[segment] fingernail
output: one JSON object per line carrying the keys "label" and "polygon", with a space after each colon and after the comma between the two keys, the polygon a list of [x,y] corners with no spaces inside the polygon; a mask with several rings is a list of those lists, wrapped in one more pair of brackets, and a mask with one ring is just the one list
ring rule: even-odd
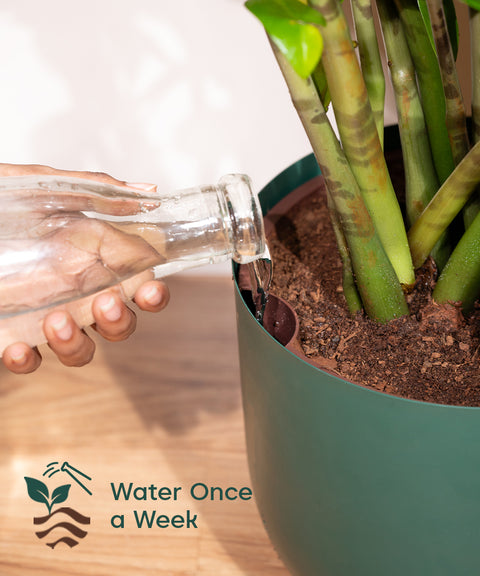
{"label": "fingernail", "polygon": [[160,290],[156,286],[152,286],[149,290],[144,296],[145,300],[152,306],[156,306],[159,305],[162,299],[162,295]]}
{"label": "fingernail", "polygon": [[71,325],[68,321],[67,315],[61,312],[56,312],[50,316],[49,320],[52,327],[55,332],[56,336],[61,340],[66,341],[70,340],[73,334],[73,330]]}
{"label": "fingernail", "polygon": [[23,346],[19,345],[13,345],[9,347],[9,351],[10,357],[17,365],[21,365],[25,363],[26,359],[25,351]]}
{"label": "fingernail", "polygon": [[156,188],[155,184],[148,183],[134,182],[129,182],[126,184],[130,187],[137,188],[147,192],[154,192]]}
{"label": "fingernail", "polygon": [[99,297],[100,299],[99,306],[103,314],[106,319],[112,322],[118,321],[120,319],[122,312],[120,307],[112,295],[103,295]]}

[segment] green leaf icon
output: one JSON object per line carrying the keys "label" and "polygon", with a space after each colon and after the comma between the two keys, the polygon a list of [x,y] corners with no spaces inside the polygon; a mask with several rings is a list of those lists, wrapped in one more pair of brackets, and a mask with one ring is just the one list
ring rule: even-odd
{"label": "green leaf icon", "polygon": [[36,479],[29,477],[24,477],[27,485],[28,494],[32,500],[46,504],[49,511],[51,507],[49,503],[49,494],[48,487],[42,482]]}
{"label": "green leaf icon", "polygon": [[68,497],[69,491],[71,485],[69,484],[67,485],[63,485],[58,487],[54,490],[52,494],[52,498],[51,507],[55,504],[57,504],[66,501]]}

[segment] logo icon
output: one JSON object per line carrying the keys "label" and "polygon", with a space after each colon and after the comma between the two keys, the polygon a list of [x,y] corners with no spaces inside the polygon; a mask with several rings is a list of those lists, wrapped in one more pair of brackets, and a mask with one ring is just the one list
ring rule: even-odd
{"label": "logo icon", "polygon": [[[44,481],[29,477],[25,477],[29,497],[34,501],[45,504],[48,511],[47,515],[33,517],[33,524],[42,528],[34,533],[40,539],[46,538],[53,539],[45,544],[53,549],[58,543],[63,543],[71,548],[77,545],[87,534],[85,527],[90,524],[90,517],[85,516],[69,506],[53,507],[68,501],[72,484],[63,484],[58,486],[51,491]],[[91,497],[92,493],[86,485],[92,478],[66,462],[50,462],[42,476],[50,479],[57,474],[65,474]]]}

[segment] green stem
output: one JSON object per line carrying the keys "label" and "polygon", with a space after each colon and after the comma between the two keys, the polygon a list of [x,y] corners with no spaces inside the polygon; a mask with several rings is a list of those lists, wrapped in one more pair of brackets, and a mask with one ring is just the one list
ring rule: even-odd
{"label": "green stem", "polygon": [[388,171],[372,113],[365,85],[343,13],[335,0],[310,0],[310,4],[321,12],[327,21],[327,25],[321,29],[324,42],[323,61],[338,127],[344,151],[385,250],[401,284],[409,288],[414,282],[414,274],[403,219]]}
{"label": "green stem", "polygon": [[303,79],[297,75],[277,48],[271,42],[273,50],[285,79],[293,102],[310,141],[336,209],[336,213],[348,246],[357,287],[367,314],[376,321],[385,322],[408,313],[408,309],[402,289],[392,266],[379,239],[357,183],[328,119],[313,82],[311,78]]}
{"label": "green stem", "polygon": [[405,171],[406,183],[406,208],[408,221],[410,225],[418,218],[439,188],[439,184],[433,162],[421,104],[416,81],[414,66],[400,20],[394,4],[389,0],[377,0],[377,4],[381,22],[395,96]]}
{"label": "green stem", "polygon": [[473,134],[474,142],[478,142],[480,139],[480,11],[470,8],[471,45],[472,63],[472,108]]}
{"label": "green stem", "polygon": [[337,245],[342,263],[342,280],[343,292],[349,311],[353,315],[363,310],[363,306],[361,298],[356,286],[353,268],[347,243],[341,227],[341,225],[332,196],[326,185],[329,212],[336,240]]}
{"label": "green stem", "polygon": [[[391,0],[376,0],[380,17],[395,97],[405,173],[405,193],[407,221],[411,226],[424,210],[439,188],[439,184],[433,160],[422,106],[418,90],[414,66],[397,9]],[[442,269],[451,253],[447,235],[445,233],[434,248],[432,255],[438,268]]]}
{"label": "green stem", "polygon": [[458,165],[469,149],[469,144],[465,108],[457,75],[455,62],[448,32],[442,0],[427,0],[427,4],[431,21],[433,34],[444,88],[446,107],[446,123],[455,164]]}
{"label": "green stem", "polygon": [[480,212],[471,224],[457,245],[442,273],[433,292],[433,299],[439,303],[448,302],[460,302],[465,312],[471,311],[476,300],[480,295]]}
{"label": "green stem", "polygon": [[[470,15],[471,41],[472,75],[472,134],[474,143],[480,142],[480,12],[471,8],[469,13]],[[473,195],[464,210],[464,218],[465,228],[469,227],[480,211],[480,189],[477,194]]]}
{"label": "green stem", "polygon": [[480,181],[480,141],[469,152],[442,186],[427,207],[408,232],[408,236],[413,260],[415,267],[420,267],[424,262],[441,236],[469,199]]}
{"label": "green stem", "polygon": [[395,0],[400,16],[409,48],[415,66],[433,159],[439,180],[441,184],[446,180],[455,167],[445,122],[446,109],[444,91],[437,58],[426,30],[425,25],[416,0]]}
{"label": "green stem", "polygon": [[352,6],[362,71],[366,86],[375,122],[382,147],[383,149],[384,129],[385,79],[378,44],[372,8],[372,4],[370,0],[352,0]]}

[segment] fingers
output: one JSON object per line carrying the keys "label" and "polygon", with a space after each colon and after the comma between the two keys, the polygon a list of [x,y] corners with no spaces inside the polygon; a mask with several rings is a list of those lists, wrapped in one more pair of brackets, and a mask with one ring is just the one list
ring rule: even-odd
{"label": "fingers", "polygon": [[110,291],[97,296],[94,301],[92,307],[93,314],[96,322],[94,327],[97,332],[107,340],[115,342],[124,340],[130,336],[134,331],[136,327],[136,317],[133,311],[128,308],[116,292]]}
{"label": "fingers", "polygon": [[135,302],[142,310],[150,312],[157,312],[165,308],[169,301],[170,297],[168,287],[163,282],[152,280],[141,285],[137,290],[134,298]]}
{"label": "fingers", "polygon": [[[106,339],[114,342],[124,340],[130,336],[135,330],[136,326],[136,316],[134,312],[128,308],[116,292],[111,291],[102,294],[95,298],[92,307],[93,314],[96,322],[94,326],[95,330]],[[150,280],[142,284],[135,292],[135,302],[142,310],[150,312],[157,312],[163,309],[167,304],[169,300],[169,292],[167,287],[162,281]]]}
{"label": "fingers", "polygon": [[[75,323],[70,315],[64,311],[55,311],[45,317],[43,329],[49,346],[63,364],[70,367],[77,366],[82,366],[90,362],[93,357],[95,349],[95,344]],[[18,374],[27,374],[33,372],[40,366],[42,358],[37,349],[31,349],[26,343],[16,343],[7,347],[2,358],[4,365],[12,372]]]}
{"label": "fingers", "polygon": [[[8,177],[29,176],[34,176],[39,179],[53,177],[57,180],[67,177],[90,181],[88,189],[72,188],[66,183],[61,189],[51,184],[46,192],[40,188],[35,191],[35,210],[41,212],[51,210],[52,198],[58,197],[57,203],[62,210],[79,211],[92,209],[100,213],[119,215],[125,215],[136,214],[140,211],[151,210],[158,208],[159,204],[156,200],[149,200],[135,197],[136,191],[146,192],[150,196],[156,193],[156,185],[146,183],[130,183],[116,179],[105,173],[81,171],[61,170],[42,165],[28,165],[6,164],[0,163],[0,177],[4,179],[5,186],[14,184],[8,181]],[[116,195],[103,195],[103,188],[105,184],[125,188],[124,196],[120,192]],[[31,185],[23,191],[19,190],[16,196],[17,200],[24,203],[31,198]]]}
{"label": "fingers", "polygon": [[137,187],[144,189],[148,186],[148,190],[153,190],[154,186],[140,183],[138,184],[127,184],[126,182],[116,179],[105,173],[100,172],[78,171],[65,170],[53,168],[49,166],[33,164],[26,165],[18,164],[12,164],[0,163],[0,176],[16,176],[40,174],[45,175],[49,175],[68,176],[82,178],[110,184],[122,186]]}
{"label": "fingers", "polygon": [[61,311],[55,311],[48,315],[44,321],[44,332],[49,346],[57,356],[62,363],[67,366],[82,366],[90,362],[93,357],[95,350],[95,344],[75,323],[72,318],[67,312]]}
{"label": "fingers", "polygon": [[41,357],[37,349],[33,349],[24,343],[16,343],[7,347],[3,353],[2,360],[7,369],[16,374],[27,374],[36,370],[41,365]]}
{"label": "fingers", "polygon": [[[62,311],[55,311],[46,316],[43,328],[49,346],[63,364],[70,367],[78,367],[89,363],[93,357],[95,350],[95,344],[87,334],[77,326],[68,312]],[[94,329],[107,340],[115,342],[126,339],[136,330],[136,316],[126,305],[116,291],[109,291],[101,294],[94,299],[92,309],[95,321]],[[7,369],[17,374],[27,374],[33,372],[40,366],[42,359],[37,349],[33,349],[23,343],[16,343],[7,347],[3,354],[2,360]],[[142,310],[150,312],[157,312],[163,309],[168,303],[170,297],[168,288],[163,282],[155,280],[147,280],[136,289],[135,296],[135,301]]]}
{"label": "fingers", "polygon": [[46,175],[76,177],[118,186],[130,188],[136,188],[146,192],[153,193],[157,190],[154,184],[139,182],[126,182],[115,178],[103,172],[81,171],[66,170],[53,168],[45,165],[31,164],[27,165],[21,164],[14,164],[0,163],[0,177],[38,175],[36,174]]}

